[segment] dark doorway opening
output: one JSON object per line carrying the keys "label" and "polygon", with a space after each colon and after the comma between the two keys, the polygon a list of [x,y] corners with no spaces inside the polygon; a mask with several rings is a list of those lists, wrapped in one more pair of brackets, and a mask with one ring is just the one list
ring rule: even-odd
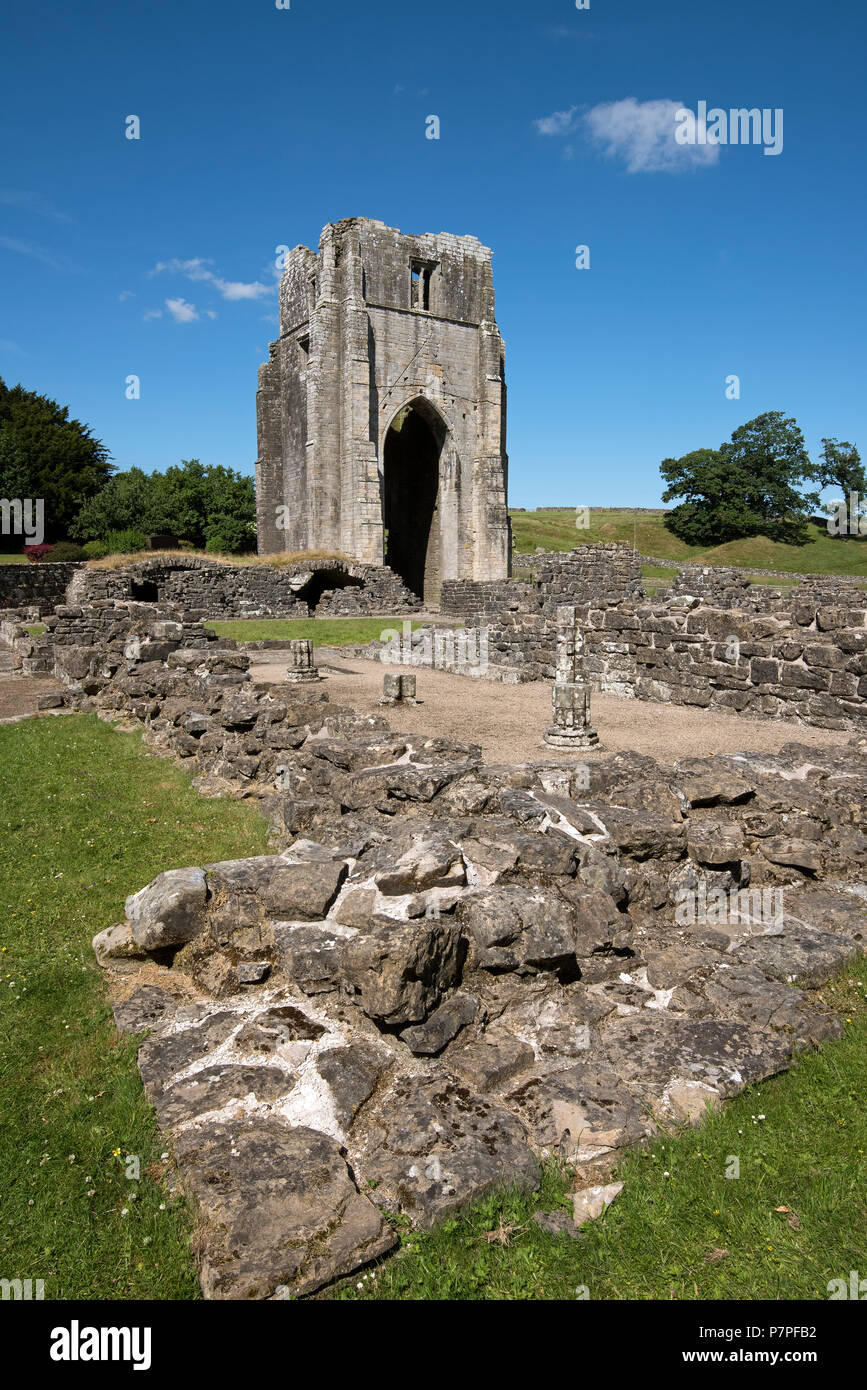
{"label": "dark doorway opening", "polygon": [[383,459],[383,520],[385,535],[385,563],[400,576],[406,586],[429,606],[438,606],[440,587],[440,552],[437,508],[438,504],[440,459],[446,432],[444,424],[434,409],[421,399],[404,407],[395,418],[386,434]]}
{"label": "dark doorway opening", "polygon": [[132,600],[149,603],[157,603],[159,600],[159,592],[157,583],[149,580],[137,581],[132,580],[131,583],[130,596]]}
{"label": "dark doorway opening", "polygon": [[332,570],[318,570],[313,573],[311,579],[297,591],[297,598],[307,604],[311,612],[317,608],[323,593],[348,588],[364,588],[364,583],[361,578],[349,575],[342,568]]}

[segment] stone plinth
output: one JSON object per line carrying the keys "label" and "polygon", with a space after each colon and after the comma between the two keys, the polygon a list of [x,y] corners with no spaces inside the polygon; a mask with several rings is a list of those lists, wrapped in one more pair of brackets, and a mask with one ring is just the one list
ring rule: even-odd
{"label": "stone plinth", "polygon": [[288,653],[288,664],[285,677],[285,681],[298,683],[316,681],[321,679],[321,674],[313,662],[313,642],[308,639],[298,639],[290,641]]}
{"label": "stone plinth", "polygon": [[557,748],[581,749],[599,746],[598,733],[590,726],[590,707],[589,694],[583,671],[584,639],[576,619],[576,610],[572,605],[557,608],[557,632],[556,679],[552,689],[552,700],[554,723],[545,733],[543,741],[546,745]]}

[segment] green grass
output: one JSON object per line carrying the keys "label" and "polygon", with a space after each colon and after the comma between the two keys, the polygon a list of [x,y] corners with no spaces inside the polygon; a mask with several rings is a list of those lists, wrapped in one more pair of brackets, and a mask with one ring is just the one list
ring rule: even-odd
{"label": "green grass", "polygon": [[[0,729],[3,790],[0,824],[0,1275],[45,1280],[45,1298],[192,1299],[199,1295],[189,1241],[193,1223],[186,1204],[169,1196],[159,1156],[165,1150],[135,1067],[136,1041],[116,1033],[90,943],[92,935],[122,918],[124,898],[165,869],[266,852],[267,825],[250,804],[199,798],[182,769],[147,752],[138,735],[118,733],[92,716],[71,715],[58,719],[33,720]],[[130,1182],[123,1167],[128,1154],[139,1156],[141,1179]]]}
{"label": "green grass", "polygon": [[[312,639],[316,645],[354,645],[363,644],[379,638],[385,630],[396,630],[402,632],[403,617],[387,618],[273,619],[257,619],[207,623],[221,636],[242,642],[267,640]],[[424,625],[413,621],[412,628],[417,629]]]}
{"label": "green grass", "polygon": [[25,564],[29,563],[27,556],[20,551],[14,552],[4,552],[0,551],[0,565],[13,564],[21,563]]}
{"label": "green grass", "polygon": [[[844,1038],[805,1055],[795,1069],[749,1089],[694,1128],[662,1136],[650,1147],[628,1154],[617,1175],[625,1184],[623,1192],[600,1220],[586,1224],[577,1239],[548,1237],[531,1221],[534,1210],[571,1209],[569,1176],[548,1163],[539,1195],[500,1192],[427,1234],[402,1231],[402,1249],[370,1278],[357,1276],[326,1296],[347,1299],[571,1299],[582,1284],[594,1300],[826,1299],[829,1280],[867,1269],[867,1104],[864,1089],[864,1058],[867,1047],[867,962],[862,962],[822,993],[847,1019]],[[487,1233],[510,1227],[505,1245],[487,1240]],[[740,1163],[740,1178],[725,1177],[733,1155]]]}
{"label": "green grass", "polygon": [[40,624],[33,624],[31,625],[27,625],[25,631],[31,636],[35,637],[43,635],[45,631],[44,625]]}
{"label": "green grass", "polygon": [[602,508],[590,508],[590,528],[577,530],[572,512],[555,509],[511,513],[516,550],[522,553],[531,552],[538,546],[553,550],[567,550],[581,544],[609,540],[635,545],[639,553],[656,558],[775,570],[794,573],[827,573],[867,577],[867,538],[833,538],[821,524],[811,526],[811,540],[803,546],[782,545],[758,536],[713,547],[693,547],[680,542],[663,524],[663,512],[618,512]]}

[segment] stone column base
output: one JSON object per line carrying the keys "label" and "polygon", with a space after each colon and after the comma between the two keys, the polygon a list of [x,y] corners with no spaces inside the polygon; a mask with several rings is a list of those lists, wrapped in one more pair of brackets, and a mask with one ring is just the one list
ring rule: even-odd
{"label": "stone column base", "polygon": [[557,726],[551,726],[545,733],[542,741],[544,745],[560,749],[577,750],[594,747],[600,748],[598,733],[589,725],[583,728],[561,728]]}
{"label": "stone column base", "polygon": [[317,667],[310,668],[299,668],[295,669],[289,668],[282,679],[288,683],[304,683],[322,680],[322,676]]}

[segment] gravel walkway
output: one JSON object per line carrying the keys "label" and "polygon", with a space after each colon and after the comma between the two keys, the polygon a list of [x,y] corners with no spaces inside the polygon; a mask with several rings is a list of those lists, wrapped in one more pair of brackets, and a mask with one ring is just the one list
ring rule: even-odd
{"label": "gravel walkway", "polygon": [[[510,685],[430,670],[416,669],[419,705],[380,708],[383,673],[408,669],[353,657],[341,659],[323,653],[318,660],[328,679],[321,685],[333,700],[364,712],[384,714],[394,729],[442,736],[481,744],[487,762],[513,762],[573,756],[542,746],[540,737],[551,722],[551,685],[545,682]],[[682,706],[671,706],[599,694],[592,696],[592,721],[600,736],[601,749],[581,753],[582,760],[620,750],[633,750],[668,763],[682,757],[750,751],[775,753],[787,742],[795,741],[819,747],[846,744],[853,733],[822,730],[789,722],[748,720],[737,715]],[[286,667],[285,658],[253,663],[250,671],[254,680],[280,681]]]}

